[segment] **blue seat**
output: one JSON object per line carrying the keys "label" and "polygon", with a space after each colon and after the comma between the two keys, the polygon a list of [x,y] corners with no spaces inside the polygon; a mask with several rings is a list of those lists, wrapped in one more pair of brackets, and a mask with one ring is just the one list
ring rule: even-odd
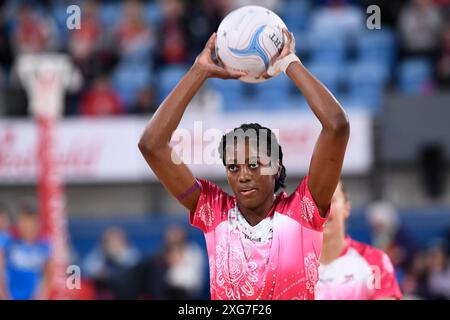
{"label": "blue seat", "polygon": [[357,55],[361,61],[365,61],[380,64],[378,63],[384,64],[389,67],[393,65],[396,54],[395,34],[390,29],[384,28],[381,30],[377,30],[367,31],[359,33],[356,39],[356,47]]}
{"label": "blue seat", "polygon": [[153,67],[153,61],[152,57],[154,52],[152,47],[149,45],[138,47],[140,48],[136,48],[132,51],[129,51],[121,55],[121,61],[125,61],[126,63],[139,64],[146,64],[151,65],[152,69]]}
{"label": "blue seat", "polygon": [[220,95],[223,101],[223,107],[225,111],[239,110],[245,98],[244,83],[234,80],[225,80],[214,78],[216,79],[210,79],[208,82],[212,89],[217,91]]}
{"label": "blue seat", "polygon": [[131,63],[121,62],[118,66],[114,72],[113,77],[113,85],[117,91],[119,95],[126,105],[131,106],[135,101],[137,92],[151,84],[152,78],[149,65],[135,64]]}
{"label": "blue seat", "polygon": [[431,62],[429,59],[421,58],[411,58],[402,62],[399,67],[397,76],[398,78],[398,86],[401,92],[408,94],[418,94],[423,93],[432,82],[433,71]]}
{"label": "blue seat", "polygon": [[339,89],[341,70],[340,65],[331,63],[323,62],[312,61],[311,63],[306,64],[309,71],[327,87],[333,94],[337,93]]}
{"label": "blue seat", "polygon": [[145,9],[144,16],[146,20],[151,26],[156,27],[160,25],[163,19],[163,14],[161,11],[160,5],[156,2],[150,1],[149,3],[145,4],[144,11]]}
{"label": "blue seat", "polygon": [[256,104],[268,110],[274,110],[287,107],[289,103],[289,99],[291,95],[291,83],[288,78],[285,74],[282,73],[277,76],[264,82],[255,85],[255,94]]}
{"label": "blue seat", "polygon": [[325,62],[337,64],[341,64],[345,61],[347,53],[346,42],[345,36],[339,33],[311,32],[308,37],[308,44],[310,52],[311,58],[314,62]]}
{"label": "blue seat", "polygon": [[102,24],[108,28],[112,28],[112,27],[117,25],[120,21],[123,13],[123,5],[119,2],[113,2],[111,3],[102,3],[98,9],[98,10]]}
{"label": "blue seat", "polygon": [[310,5],[309,1],[288,1],[290,2],[285,2],[280,11],[280,16],[288,27],[290,31],[304,30],[308,24],[309,20]]}
{"label": "blue seat", "polygon": [[[62,3],[58,2],[54,2],[51,9],[51,15],[55,22],[56,26],[56,31],[59,43],[60,43],[63,49],[66,49],[68,45],[70,33],[71,32],[67,27],[67,20],[68,16],[67,11],[68,6]],[[83,17],[81,17],[81,25],[83,22]]]}
{"label": "blue seat", "polygon": [[68,15],[66,11],[67,10],[67,6],[57,4],[53,6],[52,5],[51,14],[56,23],[59,28],[63,28],[66,30],[60,30],[60,32],[64,32],[66,33],[69,31],[66,26]]}
{"label": "blue seat", "polygon": [[187,67],[184,65],[171,65],[160,68],[162,69],[159,72],[159,79],[158,83],[159,87],[159,95],[160,101],[163,101],[181,79],[187,71]]}
{"label": "blue seat", "polygon": [[377,111],[381,106],[383,97],[384,89],[389,79],[389,70],[384,66],[366,62],[358,62],[349,66],[346,73],[348,82],[349,91],[349,95],[352,100],[357,102],[357,104],[361,104],[366,106],[373,111]]}
{"label": "blue seat", "polygon": [[308,33],[301,30],[293,30],[292,32],[294,36],[295,40],[297,54],[301,57],[305,56],[309,51],[309,40]]}

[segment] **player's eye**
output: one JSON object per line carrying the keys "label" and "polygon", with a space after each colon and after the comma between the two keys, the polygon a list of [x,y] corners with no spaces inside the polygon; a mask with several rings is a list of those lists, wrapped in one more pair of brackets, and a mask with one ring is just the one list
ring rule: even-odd
{"label": "player's eye", "polygon": [[254,163],[250,163],[249,166],[251,169],[255,169],[259,167],[259,164],[256,162],[252,162]]}
{"label": "player's eye", "polygon": [[232,172],[236,172],[238,169],[237,165],[233,164],[227,166],[228,171]]}

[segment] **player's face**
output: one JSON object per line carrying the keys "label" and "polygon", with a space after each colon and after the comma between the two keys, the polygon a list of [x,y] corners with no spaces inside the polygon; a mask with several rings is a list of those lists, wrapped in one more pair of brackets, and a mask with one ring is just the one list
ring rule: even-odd
{"label": "player's face", "polygon": [[275,183],[275,174],[267,174],[266,170],[270,168],[270,158],[264,155],[258,155],[253,147],[247,143],[244,145],[237,145],[231,152],[226,152],[226,156],[232,156],[232,158],[226,158],[227,179],[240,206],[250,209],[255,209],[261,206],[269,197],[273,199]]}
{"label": "player's face", "polygon": [[20,238],[24,240],[29,242],[33,242],[37,239],[39,235],[40,225],[37,217],[36,216],[28,215],[21,215],[18,221],[17,226]]}
{"label": "player's face", "polygon": [[345,229],[345,220],[348,218],[350,210],[350,204],[346,198],[342,187],[341,183],[339,183],[332,198],[331,203],[331,209],[329,219],[325,225],[324,234],[325,237],[335,235],[341,232]]}

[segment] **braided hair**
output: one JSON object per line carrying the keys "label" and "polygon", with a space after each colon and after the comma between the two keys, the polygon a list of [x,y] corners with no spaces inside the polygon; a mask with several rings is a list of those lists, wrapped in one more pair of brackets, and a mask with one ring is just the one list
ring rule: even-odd
{"label": "braided hair", "polygon": [[[219,154],[221,158],[224,165],[226,165],[225,155],[228,139],[232,144],[235,140],[236,132],[240,130],[244,133],[249,130],[253,130],[256,132],[256,136],[258,145],[259,145],[261,134],[264,130],[269,134],[266,135],[267,139],[267,156],[271,157],[273,161],[278,159],[281,167],[280,173],[276,176],[274,192],[276,192],[281,188],[285,188],[286,173],[286,169],[283,163],[283,157],[282,148],[279,144],[277,139],[274,133],[268,128],[264,127],[257,123],[249,123],[247,124],[243,124],[224,135],[222,137],[219,147]],[[278,146],[278,155],[277,159],[272,158],[274,155],[269,154],[269,150],[272,150],[272,143],[275,150]]]}

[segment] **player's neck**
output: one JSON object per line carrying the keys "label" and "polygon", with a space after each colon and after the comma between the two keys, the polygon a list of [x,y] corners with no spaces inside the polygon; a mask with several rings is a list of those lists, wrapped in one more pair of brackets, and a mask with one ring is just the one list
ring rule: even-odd
{"label": "player's neck", "polygon": [[345,248],[347,244],[345,233],[343,233],[336,236],[324,237],[321,255],[320,256],[320,263],[326,265],[332,262],[340,256]]}
{"label": "player's neck", "polygon": [[251,226],[255,226],[256,225],[264,219],[265,219],[267,215],[271,209],[273,205],[275,197],[272,199],[268,199],[258,207],[256,208],[249,208],[243,207],[238,204],[238,206],[239,210],[246,220]]}

